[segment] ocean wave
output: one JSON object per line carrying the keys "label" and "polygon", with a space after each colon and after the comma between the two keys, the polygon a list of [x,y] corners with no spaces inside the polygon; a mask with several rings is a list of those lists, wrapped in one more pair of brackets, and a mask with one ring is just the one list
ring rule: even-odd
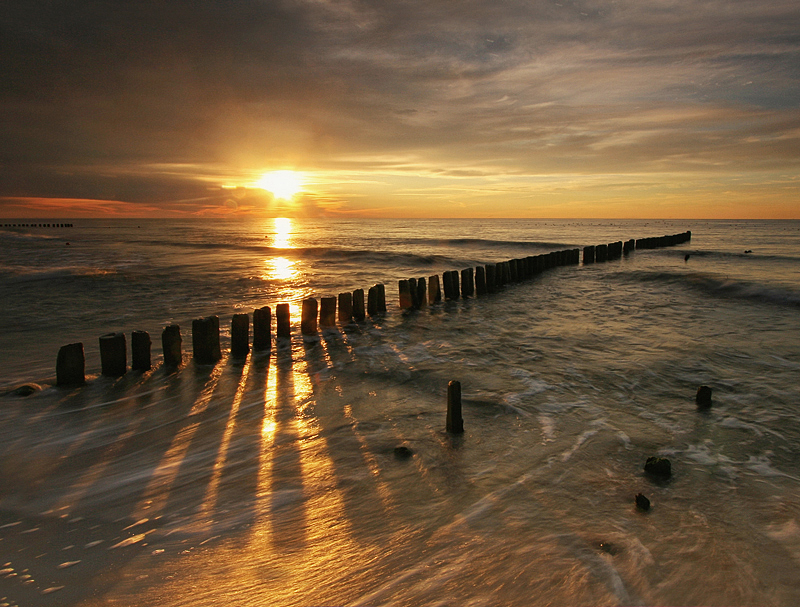
{"label": "ocean wave", "polygon": [[720,278],[698,273],[684,274],[672,272],[652,272],[639,271],[628,274],[632,279],[643,282],[661,282],[674,285],[681,285],[698,290],[710,296],[747,300],[792,307],[800,307],[800,293],[787,287],[772,285],[751,281]]}
{"label": "ocean wave", "polygon": [[407,239],[407,242],[422,244],[430,246],[445,246],[457,248],[526,248],[546,250],[575,247],[579,245],[568,243],[537,241],[501,240],[473,238],[456,238],[454,239]]}
{"label": "ocean wave", "polygon": [[82,277],[100,277],[117,273],[115,269],[92,267],[62,267],[33,269],[20,266],[6,266],[0,268],[0,276],[6,284],[16,284],[41,281],[50,281],[64,279],[72,279]]}

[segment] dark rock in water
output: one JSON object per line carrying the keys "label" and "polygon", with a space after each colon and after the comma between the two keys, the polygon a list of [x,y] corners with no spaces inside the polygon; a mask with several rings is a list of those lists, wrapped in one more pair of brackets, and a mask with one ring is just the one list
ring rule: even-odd
{"label": "dark rock in water", "polygon": [[667,458],[655,457],[654,456],[647,459],[644,468],[645,472],[655,477],[665,479],[671,477],[671,462]]}
{"label": "dark rock in water", "polygon": [[648,511],[650,508],[650,501],[647,497],[640,493],[635,496],[635,502],[637,509],[644,511]]}
{"label": "dark rock in water", "polygon": [[38,391],[42,389],[38,384],[24,384],[17,387],[10,392],[11,395],[16,396],[20,396],[24,397],[29,396]]}
{"label": "dark rock in water", "polygon": [[394,454],[397,459],[401,459],[403,460],[411,458],[413,454],[413,452],[409,447],[405,446],[398,446],[394,448]]}
{"label": "dark rock in water", "polygon": [[699,387],[696,394],[696,402],[698,407],[704,409],[712,407],[712,389],[709,387],[704,385]]}

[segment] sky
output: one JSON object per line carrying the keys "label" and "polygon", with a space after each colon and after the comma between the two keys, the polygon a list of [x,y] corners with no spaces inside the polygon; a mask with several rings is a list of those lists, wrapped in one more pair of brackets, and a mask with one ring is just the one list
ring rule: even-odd
{"label": "sky", "polygon": [[[352,217],[733,218],[800,218],[800,3],[796,0],[363,0],[81,0],[4,2],[0,20],[0,218],[289,216]],[[289,170],[302,184],[301,192],[280,198],[260,185],[264,173]]]}

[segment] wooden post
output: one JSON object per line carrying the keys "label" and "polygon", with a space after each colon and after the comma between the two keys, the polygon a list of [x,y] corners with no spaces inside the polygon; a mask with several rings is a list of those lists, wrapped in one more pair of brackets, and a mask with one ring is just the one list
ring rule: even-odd
{"label": "wooden post", "polygon": [[290,305],[287,303],[279,303],[276,307],[276,334],[277,338],[289,338],[291,334]]}
{"label": "wooden post", "polygon": [[425,277],[420,277],[417,281],[416,295],[415,302],[417,308],[427,307],[427,286]]}
{"label": "wooden post", "polygon": [[385,289],[385,284],[379,283],[375,285],[377,292],[377,309],[379,314],[386,314],[387,310],[386,304]]}
{"label": "wooden post", "polygon": [[475,269],[475,279],[476,295],[480,296],[486,294],[487,292],[486,274],[484,266],[477,266]]}
{"label": "wooden post", "polygon": [[249,339],[249,315],[246,313],[235,314],[232,318],[231,333],[231,341],[230,352],[232,357],[241,358],[246,357],[250,350]]}
{"label": "wooden post", "polygon": [[316,299],[312,298],[302,300],[301,325],[301,333],[304,335],[313,335],[317,333],[318,303]]}
{"label": "wooden post", "polygon": [[114,377],[119,377],[123,375],[127,372],[127,350],[125,334],[120,332],[103,334],[99,339],[102,375]]}
{"label": "wooden post", "polygon": [[56,366],[56,370],[57,386],[81,385],[85,383],[85,359],[83,345],[82,343],[73,343],[61,347],[58,352]]}
{"label": "wooden post", "polygon": [[268,305],[254,310],[253,315],[253,351],[262,351],[271,349],[271,309]]}
{"label": "wooden post", "polygon": [[357,289],[352,292],[353,310],[353,319],[358,322],[365,320],[366,314],[364,293],[364,289]]}
{"label": "wooden post", "polygon": [[336,308],[337,298],[333,296],[322,297],[320,303],[320,313],[319,318],[321,327],[325,327],[327,328],[336,326]]}
{"label": "wooden post", "polygon": [[461,407],[461,385],[459,381],[454,380],[449,382],[447,392],[447,406],[446,429],[447,433],[460,434],[464,432]]}
{"label": "wooden post", "polygon": [[474,279],[473,268],[470,267],[461,271],[461,295],[463,298],[472,297],[474,294]]}
{"label": "wooden post", "polygon": [[602,244],[595,247],[595,260],[599,263],[608,261],[608,244]]}
{"label": "wooden post", "polygon": [[179,367],[182,362],[182,341],[179,324],[169,324],[163,329],[161,338],[164,362],[165,368],[173,369]]}
{"label": "wooden post", "polygon": [[353,318],[353,293],[348,292],[338,294],[338,320],[340,323],[345,325],[350,323]]}
{"label": "wooden post", "polygon": [[419,309],[421,304],[418,298],[419,293],[418,288],[418,282],[416,278],[411,278],[408,280],[409,286],[409,291],[411,299],[413,309]]}
{"label": "wooden post", "polygon": [[409,309],[413,307],[413,303],[411,293],[411,288],[409,280],[403,279],[398,282],[399,300],[399,305],[401,309]]}
{"label": "wooden post", "polygon": [[137,370],[147,370],[151,368],[151,340],[148,332],[144,331],[133,331],[131,335],[131,347],[132,353],[131,364],[131,368]]}
{"label": "wooden post", "polygon": [[214,364],[221,359],[221,354],[219,334],[219,319],[217,315],[204,318],[194,319],[192,325],[193,356],[196,364]]}
{"label": "wooden post", "polygon": [[488,293],[494,293],[497,289],[496,268],[496,264],[490,264],[485,266],[486,288]]}
{"label": "wooden post", "polygon": [[626,240],[623,246],[623,255],[627,256],[628,255],[633,251],[635,250],[635,240],[631,239],[631,240]]}
{"label": "wooden post", "polygon": [[429,277],[428,282],[428,301],[431,306],[441,301],[442,297],[440,286],[440,282],[438,274]]}
{"label": "wooden post", "polygon": [[368,289],[368,294],[367,313],[371,316],[376,316],[378,313],[378,290],[377,286],[373,286]]}

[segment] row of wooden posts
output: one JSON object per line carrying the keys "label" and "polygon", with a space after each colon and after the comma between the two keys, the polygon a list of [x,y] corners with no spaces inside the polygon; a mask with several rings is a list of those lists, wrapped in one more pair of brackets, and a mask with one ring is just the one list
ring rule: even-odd
{"label": "row of wooden posts", "polygon": [[31,224],[25,223],[27,224],[3,224],[3,227],[9,227],[13,228],[20,227],[73,227],[73,223],[41,223],[37,224],[35,223]]}
{"label": "row of wooden posts", "polygon": [[[417,309],[446,300],[454,300],[495,293],[505,285],[529,279],[550,268],[580,264],[580,249],[569,249],[455,271],[444,271],[440,287],[439,275],[399,280],[399,305],[401,309]],[[368,289],[366,303],[363,288],[320,299],[309,298],[302,301],[300,329],[303,335],[317,335],[318,327],[333,328],[338,322],[344,325],[365,320],[366,316],[378,316],[387,312],[384,284],[377,284]],[[613,260],[636,249],[649,249],[689,242],[691,231],[682,234],[583,247],[583,264]],[[192,346],[194,361],[199,364],[214,364],[221,359],[219,316],[212,316],[192,320]],[[85,383],[85,360],[83,342],[61,346],[56,363],[56,379],[59,386],[79,385]],[[118,332],[103,335],[99,339],[102,375],[118,377],[127,373],[127,345],[125,333]],[[272,345],[272,311],[269,305],[253,310],[253,351],[268,351]],[[164,328],[161,335],[164,367],[168,369],[176,369],[182,363],[182,339],[179,324],[170,324]],[[246,313],[233,315],[231,326],[230,356],[243,359],[250,351],[250,316]],[[147,331],[132,331],[131,336],[131,370],[147,370],[151,368],[151,340]],[[280,302],[276,307],[276,338],[285,340],[291,337],[290,305]]]}

